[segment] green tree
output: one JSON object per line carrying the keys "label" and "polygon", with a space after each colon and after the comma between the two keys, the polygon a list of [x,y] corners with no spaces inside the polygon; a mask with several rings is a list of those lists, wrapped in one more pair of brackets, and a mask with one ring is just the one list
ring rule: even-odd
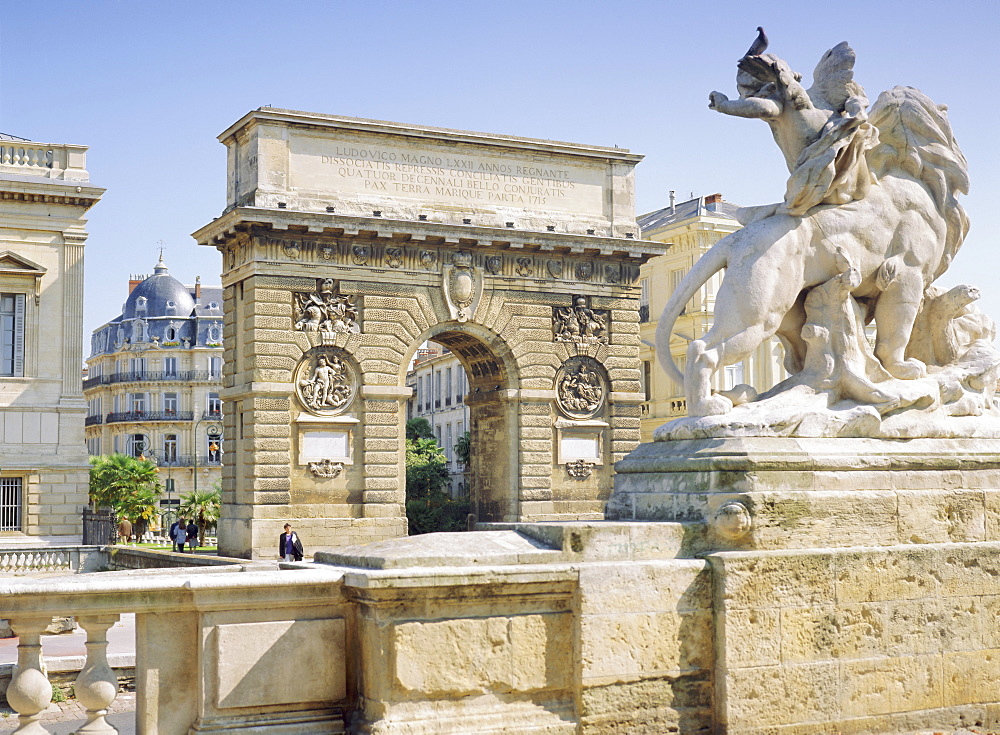
{"label": "green tree", "polygon": [[208,526],[218,521],[221,511],[221,488],[217,482],[210,490],[193,492],[181,496],[178,514],[182,517],[194,519],[199,529],[199,546],[205,546],[205,534]]}
{"label": "green tree", "polygon": [[469,465],[471,456],[471,433],[466,430],[458,439],[454,447],[456,459],[464,465]]}
{"label": "green tree", "polygon": [[417,438],[406,440],[406,509],[410,535],[442,531],[456,531],[465,529],[465,519],[469,509],[468,502],[463,500],[456,501],[451,499],[445,489],[449,479],[447,460],[434,438]]}
{"label": "green tree", "polygon": [[110,507],[119,519],[127,518],[133,524],[141,520],[148,521],[157,511],[158,500],[162,492],[162,486],[158,478],[156,466],[148,460],[135,458],[128,455],[117,453],[90,457],[91,466],[89,488],[90,500],[94,507]]}
{"label": "green tree", "polygon": [[434,435],[432,427],[429,421],[426,418],[419,417],[410,419],[406,423],[406,440],[414,440],[419,438],[426,439],[433,439]]}

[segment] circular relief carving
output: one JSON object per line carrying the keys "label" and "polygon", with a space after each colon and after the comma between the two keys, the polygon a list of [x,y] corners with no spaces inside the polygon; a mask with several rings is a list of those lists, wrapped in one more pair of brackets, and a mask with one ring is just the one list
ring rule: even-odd
{"label": "circular relief carving", "polygon": [[304,356],[295,371],[295,382],[297,395],[302,405],[312,413],[320,415],[329,415],[341,412],[351,403],[357,390],[356,373],[340,349],[327,347],[312,351]]}
{"label": "circular relief carving", "polygon": [[558,406],[563,413],[570,418],[587,419],[597,414],[603,407],[607,393],[606,381],[603,375],[603,369],[599,362],[587,356],[577,356],[566,360],[556,373],[555,382]]}
{"label": "circular relief carving", "polygon": [[744,504],[737,502],[728,502],[719,508],[713,518],[713,525],[716,532],[727,539],[734,540],[740,539],[748,533],[752,525],[752,516]]}

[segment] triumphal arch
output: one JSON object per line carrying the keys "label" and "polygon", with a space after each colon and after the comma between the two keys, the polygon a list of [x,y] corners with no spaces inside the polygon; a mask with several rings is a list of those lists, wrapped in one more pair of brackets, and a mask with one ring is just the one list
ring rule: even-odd
{"label": "triumphal arch", "polygon": [[225,308],[225,426],[224,509],[219,531],[221,554],[272,557],[284,522],[291,522],[311,547],[342,546],[406,535],[405,466],[406,375],[418,346],[431,339],[456,353],[468,373],[472,453],[470,477],[471,507],[480,522],[602,518],[615,463],[639,442],[638,267],[662,247],[641,241],[635,221],[633,171],[641,157],[624,150],[263,108],[248,113],[219,137],[228,149],[227,209],[194,237],[222,252]]}

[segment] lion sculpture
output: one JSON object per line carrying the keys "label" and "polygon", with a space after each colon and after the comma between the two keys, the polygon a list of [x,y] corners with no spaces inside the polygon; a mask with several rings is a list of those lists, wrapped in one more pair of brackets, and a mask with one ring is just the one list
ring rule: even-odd
{"label": "lion sculpture", "polygon": [[[675,381],[684,383],[689,416],[710,416],[728,413],[734,404],[728,396],[711,391],[711,376],[724,366],[741,361],[766,340],[777,334],[785,349],[785,368],[793,375],[804,369],[809,342],[803,336],[809,290],[843,275],[845,261],[854,270],[849,293],[867,322],[874,318],[877,334],[873,355],[889,376],[903,382],[925,377],[925,363],[907,354],[911,331],[928,287],[945,271],[965,238],[969,222],[956,197],[968,191],[967,163],[953,136],[945,109],[914,88],[899,86],[881,95],[869,112],[864,90],[853,81],[854,52],[845,41],[824,54],[815,71],[813,87],[805,90],[797,74],[775,55],[746,56],[738,63],[740,99],[730,100],[716,91],[710,96],[710,108],[731,115],[760,118],[769,124],[791,172],[783,203],[743,209],[738,216],[744,228],[718,241],[694,266],[667,302],[656,331],[658,361]],[[723,268],[726,274],[716,296],[714,327],[689,345],[685,376],[672,361],[669,343],[676,319],[700,287]]]}

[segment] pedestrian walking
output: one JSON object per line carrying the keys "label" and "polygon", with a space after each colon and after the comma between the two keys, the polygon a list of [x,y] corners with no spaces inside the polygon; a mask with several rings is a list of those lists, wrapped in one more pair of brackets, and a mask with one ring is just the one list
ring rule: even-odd
{"label": "pedestrian walking", "polygon": [[301,561],[303,557],[303,548],[300,540],[297,534],[293,531],[290,523],[284,524],[284,532],[279,537],[279,558],[289,562],[296,561]]}
{"label": "pedestrian walking", "polygon": [[175,533],[180,521],[174,521],[169,528],[168,535],[171,541],[172,547],[172,551],[177,551],[177,543],[175,537]]}
{"label": "pedestrian walking", "polygon": [[186,534],[187,542],[189,547],[190,553],[194,553],[198,545],[199,528],[193,518],[186,527]]}
{"label": "pedestrian walking", "polygon": [[181,553],[184,553],[184,546],[187,540],[187,531],[185,521],[185,519],[181,518],[172,526],[171,537],[176,546],[176,550]]}

